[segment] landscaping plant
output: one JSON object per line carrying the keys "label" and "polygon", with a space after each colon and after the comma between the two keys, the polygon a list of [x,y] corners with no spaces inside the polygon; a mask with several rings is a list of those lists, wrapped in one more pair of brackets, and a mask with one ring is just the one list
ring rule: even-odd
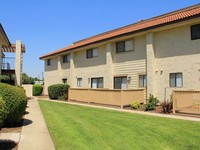
{"label": "landscaping plant", "polygon": [[140,107],[140,103],[136,101],[137,102],[133,102],[131,105],[132,108],[135,109],[139,109]]}
{"label": "landscaping plant", "polygon": [[150,96],[148,100],[147,99],[147,103],[145,107],[145,111],[151,110],[155,110],[157,104],[158,104],[159,101],[156,96],[155,98],[154,96],[150,94]]}
{"label": "landscaping plant", "polygon": [[36,85],[33,85],[33,96],[40,96],[41,95],[43,90],[43,86],[38,84],[34,84]]}
{"label": "landscaping plant", "polygon": [[58,100],[56,99],[62,99],[60,98],[67,100],[68,96],[68,91],[69,85],[65,84],[55,84],[48,87],[48,94],[50,98],[50,99],[54,99]]}
{"label": "landscaping plant", "polygon": [[0,121],[1,125],[6,126],[13,126],[18,123],[19,123],[25,111],[27,103],[28,98],[27,97],[25,94],[24,89],[20,87],[17,87],[6,84],[0,83]]}
{"label": "landscaping plant", "polygon": [[172,112],[173,106],[173,101],[171,100],[166,100],[160,103],[160,104],[162,107],[162,112],[164,113],[168,113]]}

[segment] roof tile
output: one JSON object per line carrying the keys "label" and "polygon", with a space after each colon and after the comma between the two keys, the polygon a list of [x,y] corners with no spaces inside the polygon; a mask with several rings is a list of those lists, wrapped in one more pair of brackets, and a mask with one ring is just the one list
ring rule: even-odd
{"label": "roof tile", "polygon": [[40,57],[40,59],[54,55],[58,54],[59,53],[83,46],[96,42],[107,39],[115,37],[121,35],[136,31],[143,30],[141,29],[146,29],[160,25],[164,25],[164,24],[173,22],[179,20],[191,17],[200,14],[200,4],[176,11],[163,15],[149,19],[142,21],[136,22],[138,23],[133,24],[120,28],[106,32],[84,39],[74,43],[74,44],[47,54]]}

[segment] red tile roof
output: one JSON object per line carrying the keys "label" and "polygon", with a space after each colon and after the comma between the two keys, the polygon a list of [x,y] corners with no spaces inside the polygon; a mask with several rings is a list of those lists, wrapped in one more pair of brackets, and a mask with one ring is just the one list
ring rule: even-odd
{"label": "red tile roof", "polygon": [[173,23],[177,21],[181,21],[185,19],[189,19],[196,16],[199,17],[200,17],[200,4],[199,4],[189,7],[176,11],[146,20],[140,21],[134,24],[129,25],[124,27],[113,30],[100,34],[84,39],[74,43],[74,44],[55,51],[42,56],[39,58],[42,59],[51,56],[70,50],[91,44],[97,42],[116,37],[122,35],[134,32],[137,32],[154,28],[171,23]]}

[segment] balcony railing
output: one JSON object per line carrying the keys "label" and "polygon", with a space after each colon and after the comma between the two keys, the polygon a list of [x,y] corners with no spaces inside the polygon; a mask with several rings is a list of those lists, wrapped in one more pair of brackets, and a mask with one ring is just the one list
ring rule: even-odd
{"label": "balcony railing", "polygon": [[15,68],[15,58],[13,57],[4,57],[2,60],[2,70],[14,70]]}

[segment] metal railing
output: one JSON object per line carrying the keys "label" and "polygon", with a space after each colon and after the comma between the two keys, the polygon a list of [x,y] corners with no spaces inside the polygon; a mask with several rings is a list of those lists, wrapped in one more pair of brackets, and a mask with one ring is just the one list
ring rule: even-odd
{"label": "metal railing", "polygon": [[4,70],[14,70],[15,68],[15,58],[13,57],[5,57],[3,58],[2,59],[2,64],[1,68]]}

